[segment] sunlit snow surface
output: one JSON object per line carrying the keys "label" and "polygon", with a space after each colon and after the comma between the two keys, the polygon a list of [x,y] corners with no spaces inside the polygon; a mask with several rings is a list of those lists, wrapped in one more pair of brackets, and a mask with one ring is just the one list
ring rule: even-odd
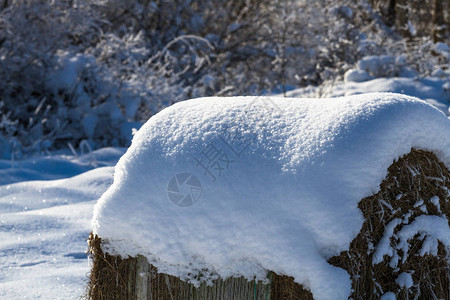
{"label": "sunlit snow surface", "polygon": [[93,230],[109,243],[108,251],[124,255],[144,254],[160,270],[197,283],[197,270],[208,269],[215,276],[227,277],[238,275],[260,279],[264,278],[266,269],[289,275],[312,291],[316,299],[346,299],[350,292],[350,279],[346,271],[327,264],[327,258],[345,250],[361,228],[362,218],[357,206],[360,199],[376,192],[392,161],[411,151],[412,147],[434,151],[443,162],[450,166],[450,122],[444,114],[424,101],[398,94],[366,94],[332,99],[303,99],[267,97],[206,98],[187,101],[173,105],[151,118],[135,136],[132,145],[116,166],[114,183],[94,208]]}
{"label": "sunlit snow surface", "polygon": [[345,80],[336,82],[331,85],[325,85],[317,87],[311,86],[297,89],[287,92],[286,97],[315,97],[319,94],[323,97],[337,97],[376,92],[389,92],[402,94],[416,97],[425,101],[444,112],[448,116],[450,116],[450,76],[445,73],[441,76],[432,76],[424,78],[408,77],[392,77],[388,78],[382,77],[373,77],[367,74],[366,70],[356,69],[351,69],[346,73]]}
{"label": "sunlit snow surface", "polygon": [[[94,204],[99,197],[112,183],[113,175],[113,166],[123,153],[123,149],[108,148],[97,151],[92,154],[79,157],[68,155],[58,155],[39,157],[18,162],[0,161],[0,243],[0,299],[79,299],[85,290],[86,276],[89,271],[88,260],[85,253],[87,247],[86,240],[90,231],[90,221]],[[47,179],[63,178],[73,176],[67,179],[51,180]]]}

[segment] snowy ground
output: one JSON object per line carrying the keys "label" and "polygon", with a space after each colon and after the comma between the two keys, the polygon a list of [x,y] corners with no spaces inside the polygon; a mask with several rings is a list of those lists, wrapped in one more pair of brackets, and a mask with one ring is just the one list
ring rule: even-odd
{"label": "snowy ground", "polygon": [[90,231],[90,221],[95,202],[112,182],[113,167],[125,149],[106,148],[95,152],[91,155],[76,157],[68,155],[57,155],[40,157],[13,164],[9,161],[0,161],[0,243],[0,299],[78,299],[83,294],[89,267],[85,252],[87,247],[86,240]]}
{"label": "snowy ground", "polygon": [[[321,86],[317,87],[310,86],[294,90],[287,93],[287,97],[316,97],[319,95],[322,97],[335,97],[348,96],[358,94],[376,92],[390,92],[403,94],[416,97],[426,101],[441,110],[448,116],[450,116],[450,71],[438,68],[428,77],[419,77],[417,73],[401,63],[401,57],[385,56],[367,56],[358,62],[356,68],[348,70],[343,81],[333,83],[329,82]],[[450,53],[447,49],[445,55],[450,57]]]}
{"label": "snowy ground", "polygon": [[[423,79],[395,77],[393,78],[377,78],[361,82],[349,81],[339,82],[331,86],[326,87],[320,91],[321,96],[332,97],[336,97],[347,96],[365,93],[376,92],[390,92],[403,94],[416,97],[426,101],[442,111],[448,116],[450,116],[450,81],[439,77],[431,77]],[[315,97],[319,92],[317,87],[308,87],[291,91],[287,93],[287,97]]]}

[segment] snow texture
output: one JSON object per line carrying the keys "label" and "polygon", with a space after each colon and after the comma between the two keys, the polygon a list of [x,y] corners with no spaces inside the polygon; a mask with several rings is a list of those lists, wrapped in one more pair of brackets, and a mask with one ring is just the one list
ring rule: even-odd
{"label": "snow texture", "polygon": [[442,213],[440,207],[439,201],[439,197],[438,196],[434,196],[430,198],[430,202],[435,206],[436,206],[437,209],[439,213]]}
{"label": "snow texture", "polygon": [[387,254],[390,258],[394,255],[394,251],[391,246],[390,243],[390,238],[393,236],[395,227],[402,223],[402,219],[396,218],[387,224],[382,238],[378,244],[376,249],[374,253],[372,262],[373,264],[377,264],[383,261],[383,257]]}
{"label": "snow texture", "polygon": [[[397,94],[375,93],[329,99],[305,99],[266,97],[204,98],[177,103],[151,118],[135,135],[131,146],[116,166],[114,183],[100,199],[94,208],[93,229],[107,244],[106,250],[113,254],[130,255],[143,254],[161,272],[171,274],[198,285],[197,275],[207,268],[206,281],[218,277],[243,276],[264,280],[267,270],[295,277],[295,281],[311,290],[316,299],[347,299],[351,291],[350,277],[346,272],[327,263],[328,258],[348,249],[350,243],[360,230],[363,220],[357,204],[362,198],[375,193],[393,161],[415,148],[433,151],[446,165],[450,167],[450,120],[441,112],[420,99]],[[440,220],[423,219],[403,228],[405,238],[422,228]],[[436,231],[439,238],[448,239],[448,229],[428,229],[432,235]]]}
{"label": "snow texture", "polygon": [[0,159],[0,185],[4,185],[23,181],[42,180],[40,181],[60,179],[75,176],[90,170],[96,167],[111,166],[116,164],[120,157],[126,149],[117,147],[115,148],[109,147],[86,153],[70,153],[70,151],[62,151],[46,156],[38,156],[18,161]]}
{"label": "snow texture", "polygon": [[[435,68],[430,76],[424,77],[414,70],[407,64],[405,55],[396,56],[382,56],[367,56],[361,59],[357,64],[356,68],[350,69],[345,73],[343,82],[337,82],[335,85],[316,88],[310,87],[302,88],[287,92],[287,97],[308,97],[319,94],[323,97],[336,97],[347,96],[365,93],[382,92],[387,92],[398,93],[413,96],[423,100],[443,111],[448,116],[450,116],[450,71],[439,67]],[[447,57],[450,57],[447,44],[437,43],[434,48],[434,52]]]}
{"label": "snow texture", "polygon": [[413,286],[414,283],[412,277],[410,273],[402,272],[404,273],[399,274],[399,275],[395,281],[402,289],[404,287],[408,289]]}
{"label": "snow texture", "polygon": [[[400,259],[405,262],[408,256],[410,245],[408,241],[414,238],[415,234],[420,234],[425,239],[419,253],[422,257],[426,254],[437,255],[438,249],[438,240],[442,242],[446,247],[450,247],[450,231],[446,217],[421,215],[414,219],[411,224],[407,224],[408,222],[406,216],[404,220],[397,218],[388,223],[382,238],[376,247],[373,257],[372,263],[377,264],[382,262],[384,256],[391,257],[390,264],[391,268],[396,268]],[[403,223],[407,223],[398,232],[394,234],[395,227]],[[394,237],[396,241],[395,246],[391,246],[391,239]],[[401,258],[399,253],[404,254]]]}
{"label": "snow texture", "polygon": [[389,292],[385,293],[385,294],[381,296],[380,300],[396,300],[397,298],[396,299],[396,294],[392,292]]}
{"label": "snow texture", "polygon": [[358,60],[357,67],[359,70],[363,70],[373,75],[378,76],[387,72],[386,68],[388,68],[394,65],[395,65],[395,57],[393,56],[383,55],[385,56],[369,56],[365,57],[359,61]]}
{"label": "snow texture", "polygon": [[[67,153],[54,154],[50,156],[36,157],[16,162],[0,160],[0,299],[80,299],[85,292],[86,276],[90,270],[86,252],[86,239],[89,234],[94,204],[112,183],[113,167],[126,150],[119,148],[105,148],[85,155],[71,156]],[[93,160],[97,167],[94,171]]]}
{"label": "snow texture", "polygon": [[431,77],[423,79],[405,78],[379,78],[363,82],[347,82],[344,84],[336,86],[333,90],[332,96],[347,96],[364,93],[371,92],[387,91],[409,95],[412,95],[426,101],[443,111],[445,114],[450,115],[448,100],[450,100],[450,92],[444,89],[446,83],[445,79]]}
{"label": "snow texture", "polygon": [[427,253],[436,255],[438,250],[437,247],[438,245],[437,240],[441,241],[445,247],[450,247],[450,231],[446,217],[442,217],[431,215],[430,216],[422,215],[414,219],[412,223],[404,226],[397,234],[400,241],[395,248],[401,249],[403,254],[402,262],[405,262],[408,254],[410,245],[407,241],[414,237],[417,233],[426,235],[429,240],[423,246],[420,253],[422,255]]}

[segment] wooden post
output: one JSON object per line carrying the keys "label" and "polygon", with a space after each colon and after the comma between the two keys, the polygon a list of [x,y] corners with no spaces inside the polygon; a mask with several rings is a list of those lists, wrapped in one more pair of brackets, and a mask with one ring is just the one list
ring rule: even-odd
{"label": "wooden post", "polygon": [[150,268],[146,258],[142,256],[138,256],[137,258],[136,279],[136,296],[137,300],[146,300],[147,298],[148,291],[149,273]]}

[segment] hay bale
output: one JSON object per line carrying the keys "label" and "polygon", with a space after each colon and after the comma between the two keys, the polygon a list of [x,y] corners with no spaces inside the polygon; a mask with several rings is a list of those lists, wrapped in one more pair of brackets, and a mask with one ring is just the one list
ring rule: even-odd
{"label": "hay bale", "polygon": [[[412,150],[389,167],[387,176],[380,186],[379,192],[360,201],[359,206],[365,220],[360,232],[351,244],[349,250],[329,259],[330,264],[344,269],[352,276],[352,299],[378,299],[387,292],[393,292],[400,299],[450,299],[450,283],[449,252],[440,241],[436,240],[437,245],[435,254],[430,246],[431,241],[426,234],[419,232],[405,242],[410,245],[407,253],[399,246],[402,241],[397,235],[421,216],[438,216],[450,222],[450,172],[445,166],[433,153],[419,150]],[[268,272],[268,283],[249,281],[242,277],[213,280],[212,285],[203,284],[197,287],[183,281],[176,277],[160,273],[142,256],[123,258],[102,252],[102,239],[92,234],[89,240],[89,249],[93,262],[87,294],[89,299],[313,299],[312,294],[294,281],[291,277]],[[399,219],[402,221],[393,228],[393,234],[389,238],[391,254],[377,259],[381,262],[374,263],[377,247],[386,235],[386,227]],[[413,284],[409,286],[399,279],[406,277],[412,279]],[[425,248],[430,253],[422,253]]]}
{"label": "hay bale", "polygon": [[[372,196],[362,199],[359,206],[365,220],[360,233],[352,242],[349,250],[329,260],[331,264],[345,269],[352,276],[352,298],[357,299],[377,299],[386,292],[394,292],[399,299],[450,299],[450,279],[449,252],[439,240],[436,255],[427,254],[421,255],[421,250],[425,245],[426,237],[418,233],[408,241],[410,245],[408,253],[403,253],[402,249],[396,249],[400,241],[395,235],[408,225],[401,223],[394,228],[394,235],[389,239],[393,252],[391,256],[385,255],[379,264],[373,264],[374,254],[374,249],[380,242],[386,230],[386,225],[396,219],[403,219],[405,223],[410,224],[420,216],[424,215],[445,217],[450,225],[450,173],[443,163],[438,160],[434,154],[426,151],[413,150],[390,166],[387,178],[383,181],[379,192]],[[414,284],[408,288],[399,286],[396,281],[401,273],[410,274]],[[390,266],[391,260],[396,260],[395,255],[406,258],[398,260],[397,266]]]}

